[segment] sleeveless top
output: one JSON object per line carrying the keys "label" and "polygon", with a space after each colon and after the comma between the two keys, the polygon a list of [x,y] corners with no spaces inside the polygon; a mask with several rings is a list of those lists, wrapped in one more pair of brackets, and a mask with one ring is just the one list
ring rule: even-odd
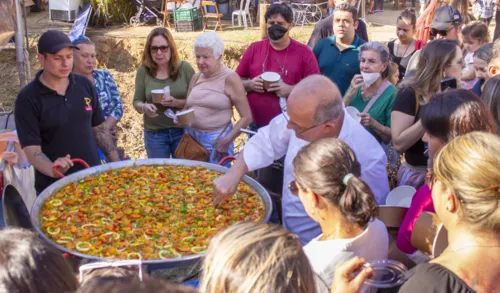
{"label": "sleeveless top", "polygon": [[189,109],[194,109],[195,121],[191,126],[194,130],[206,132],[210,132],[222,129],[231,120],[233,112],[232,111],[233,105],[231,100],[225,93],[226,77],[235,72],[222,65],[221,70],[207,79],[202,73],[193,86],[191,91],[187,99],[187,105]]}
{"label": "sleeveless top", "polygon": [[387,44],[390,54],[392,57],[394,62],[398,65],[399,73],[399,81],[402,81],[406,73],[406,69],[411,58],[414,54],[414,53],[422,48],[424,44],[420,41],[417,40],[415,44],[415,48],[412,48],[412,53],[407,56],[403,57],[396,57],[394,49],[395,49],[395,41],[396,40],[392,41]]}

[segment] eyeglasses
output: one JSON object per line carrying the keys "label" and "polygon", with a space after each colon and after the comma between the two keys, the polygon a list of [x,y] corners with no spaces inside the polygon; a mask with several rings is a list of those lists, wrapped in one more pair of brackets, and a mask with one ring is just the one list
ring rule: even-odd
{"label": "eyeglasses", "polygon": [[150,51],[153,53],[157,53],[159,49],[161,53],[166,53],[169,48],[169,46],[151,46]]}
{"label": "eyeglasses", "polygon": [[297,182],[295,181],[297,180],[292,180],[289,185],[289,187],[288,185],[290,191],[292,195],[297,196],[299,195],[299,187]]}
{"label": "eyeglasses", "polygon": [[[297,131],[294,127],[294,130],[296,134],[296,136],[299,135],[303,134],[308,131],[319,126],[324,124],[330,121],[331,120],[327,120],[327,121],[322,122],[309,127],[303,130],[299,131]],[[286,119],[288,124],[292,123],[292,124],[296,125],[295,124],[291,122],[289,117],[286,111],[287,109],[286,105],[285,107],[281,106],[282,114],[285,118]]]}
{"label": "eyeglasses", "polygon": [[142,270],[141,264],[143,263],[139,260],[123,260],[125,261],[104,262],[100,262],[90,263],[83,265],[79,267],[80,280],[80,284],[83,280],[83,275],[85,271],[91,271],[97,269],[112,267],[134,266],[138,266],[138,272],[139,278],[142,282],[143,279]]}

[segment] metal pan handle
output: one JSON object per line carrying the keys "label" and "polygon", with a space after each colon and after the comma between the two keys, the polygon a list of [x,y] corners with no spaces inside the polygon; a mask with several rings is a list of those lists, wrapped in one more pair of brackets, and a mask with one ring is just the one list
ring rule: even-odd
{"label": "metal pan handle", "polygon": [[[90,167],[84,160],[80,159],[72,159],[71,161],[74,163],[78,163],[82,164],[85,168],[90,168]],[[60,178],[62,178],[66,176],[64,175],[57,170],[61,167],[56,165],[57,166],[53,166],[53,170],[56,175]]]}
{"label": "metal pan handle", "polygon": [[232,161],[236,160],[236,157],[234,156],[229,156],[222,158],[218,163],[218,165],[222,166],[228,161]]}

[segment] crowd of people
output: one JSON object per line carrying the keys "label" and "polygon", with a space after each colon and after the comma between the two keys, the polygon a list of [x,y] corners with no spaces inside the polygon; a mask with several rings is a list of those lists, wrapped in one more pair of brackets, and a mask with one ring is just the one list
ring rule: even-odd
{"label": "crowd of people", "polygon": [[[144,144],[148,158],[175,158],[179,144],[188,135],[209,153],[207,162],[216,163],[223,157],[234,154],[234,141],[244,127],[255,131],[226,173],[214,180],[214,204],[218,205],[233,195],[241,179],[250,171],[257,171],[281,160],[284,166],[280,225],[257,223],[241,223],[230,227],[213,238],[207,250],[198,289],[167,283],[142,274],[129,266],[121,273],[114,268],[99,269],[79,284],[64,258],[27,230],[6,229],[0,232],[0,286],[7,292],[228,292],[373,292],[375,288],[363,283],[374,271],[365,263],[388,258],[390,237],[384,224],[378,217],[378,205],[384,205],[390,189],[396,185],[409,185],[417,189],[397,236],[396,244],[415,264],[398,292],[498,292],[500,213],[497,208],[500,201],[500,137],[500,39],[490,43],[486,16],[479,22],[466,23],[459,10],[450,5],[436,9],[429,27],[430,42],[418,37],[421,33],[415,11],[406,8],[396,20],[397,39],[386,44],[370,40],[352,0],[339,2],[332,15],[318,23],[307,45],[292,39],[293,11],[286,3],[272,4],[264,14],[269,38],[252,43],[243,54],[235,72],[223,65],[224,43],[216,32],[201,33],[194,42],[195,68],[180,57],[174,38],[167,28],[154,28],[147,37],[141,63],[136,74],[133,107],[144,119]],[[123,114],[123,104],[115,82],[108,71],[96,68],[96,46],[84,35],[71,42],[64,33],[50,30],[41,35],[38,44],[38,59],[43,68],[19,94],[15,106],[17,132],[21,144],[36,172],[36,189],[38,194],[58,179],[55,169],[64,174],[76,173],[83,167],[75,165],[71,158],[82,158],[91,166],[101,165],[100,152],[108,163],[122,159],[117,147],[116,126]],[[411,235],[418,217],[424,212],[435,212],[448,232],[448,247],[440,256],[429,260],[411,244]],[[194,110],[195,119],[190,125],[183,125],[166,113]],[[280,80],[266,87],[262,75],[266,72],[278,73]],[[391,179],[394,157],[402,162]],[[160,102],[153,97],[156,90],[163,90]],[[233,109],[238,112],[238,120],[233,124]],[[351,114],[345,107],[355,108],[358,114]]]}

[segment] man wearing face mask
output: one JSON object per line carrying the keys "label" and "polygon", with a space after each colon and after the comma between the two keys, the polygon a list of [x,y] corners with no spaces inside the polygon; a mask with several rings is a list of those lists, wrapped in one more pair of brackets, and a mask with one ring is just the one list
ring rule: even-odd
{"label": "man wearing face mask", "polygon": [[313,51],[317,59],[320,68],[321,74],[326,76],[338,86],[342,95],[344,95],[350,84],[352,79],[355,75],[360,73],[359,52],[359,47],[365,42],[356,35],[355,30],[358,26],[357,13],[357,9],[353,6],[347,3],[343,3],[335,7],[334,16],[334,35],[323,39],[317,43]]}
{"label": "man wearing face mask", "polygon": [[[267,24],[268,38],[251,44],[243,55],[235,72],[242,78],[247,94],[254,122],[254,130],[267,125],[273,118],[282,113],[280,102],[280,97],[288,97],[295,84],[307,76],[319,73],[319,67],[312,51],[305,45],[292,39],[289,34],[293,24],[293,12],[286,3],[271,5],[265,14],[265,20]],[[280,74],[281,80],[277,83],[272,84],[268,90],[264,90],[263,82],[261,75],[265,72],[274,72]]]}

